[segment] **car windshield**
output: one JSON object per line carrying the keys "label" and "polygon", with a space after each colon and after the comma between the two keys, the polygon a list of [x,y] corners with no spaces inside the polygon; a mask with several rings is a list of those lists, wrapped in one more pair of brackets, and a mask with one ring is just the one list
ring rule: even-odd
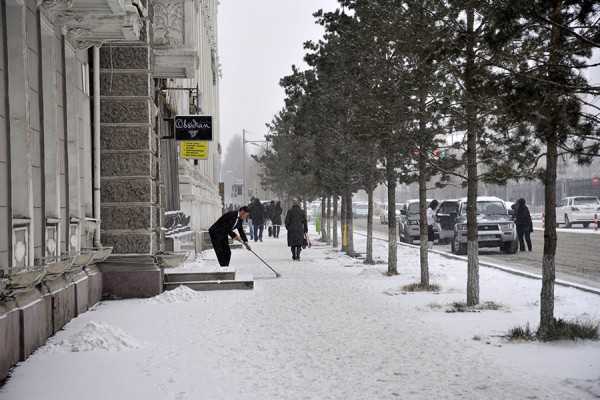
{"label": "car windshield", "polygon": [[419,214],[419,203],[417,202],[413,202],[415,203],[410,203],[408,206],[408,214]]}
{"label": "car windshield", "polygon": [[440,208],[438,209],[438,213],[444,214],[457,213],[458,209],[458,203],[454,202],[446,202],[441,204]]}
{"label": "car windshield", "polygon": [[353,206],[355,207],[354,208],[358,210],[367,210],[368,208],[368,204],[357,204]]}
{"label": "car windshield", "polygon": [[596,205],[600,204],[600,201],[595,197],[577,197],[575,198],[574,199],[574,205]]}
{"label": "car windshield", "polygon": [[506,215],[507,211],[503,202],[499,201],[477,201],[477,214],[492,215]]}

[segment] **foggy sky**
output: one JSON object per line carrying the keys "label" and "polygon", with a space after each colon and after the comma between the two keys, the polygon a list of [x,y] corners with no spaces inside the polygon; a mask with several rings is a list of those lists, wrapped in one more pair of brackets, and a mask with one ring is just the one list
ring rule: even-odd
{"label": "foggy sky", "polygon": [[305,66],[302,60],[304,53],[302,43],[308,39],[316,40],[322,36],[322,28],[314,23],[313,13],[320,8],[327,10],[335,9],[339,3],[335,0],[221,0],[219,8],[219,53],[223,76],[220,85],[220,130],[222,147],[226,150],[233,135],[240,134],[244,128],[251,132],[250,140],[262,140],[267,132],[265,123],[270,122],[275,113],[283,107],[284,94],[278,83],[283,76],[290,73],[292,64]]}

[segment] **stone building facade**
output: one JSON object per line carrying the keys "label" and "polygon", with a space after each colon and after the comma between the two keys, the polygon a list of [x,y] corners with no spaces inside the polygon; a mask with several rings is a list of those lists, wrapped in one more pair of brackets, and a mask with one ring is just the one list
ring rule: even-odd
{"label": "stone building facade", "polygon": [[[208,162],[178,161],[176,144],[171,138],[167,120],[171,113],[199,112],[212,115],[218,122],[218,66],[216,40],[217,0],[2,0],[0,7],[0,339],[0,381],[16,361],[23,360],[57,330],[103,297],[119,298],[152,296],[162,291],[161,259],[165,257],[164,212],[180,203],[193,217],[194,230],[206,229],[209,220],[221,212],[218,197],[219,156],[218,125]],[[194,94],[182,91],[170,94],[169,85],[198,87]],[[166,174],[166,166],[177,173]]]}

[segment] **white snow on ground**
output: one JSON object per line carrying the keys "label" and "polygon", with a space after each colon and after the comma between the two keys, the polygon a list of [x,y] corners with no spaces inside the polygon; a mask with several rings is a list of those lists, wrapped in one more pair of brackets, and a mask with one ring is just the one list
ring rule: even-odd
{"label": "white snow on ground", "polygon": [[74,352],[85,352],[101,350],[106,351],[120,351],[139,348],[140,344],[134,339],[120,329],[101,322],[89,321],[82,328],[75,333],[59,341],[54,338],[50,340],[48,345],[41,349],[40,352],[48,351],[53,352],[59,350]]}
{"label": "white snow on ground", "polygon": [[182,303],[194,301],[206,301],[207,294],[195,291],[185,286],[179,286],[174,289],[166,291],[155,297],[145,300],[146,302],[151,303],[165,304],[172,303]]}
{"label": "white snow on ground", "polygon": [[[538,322],[540,282],[491,269],[481,268],[481,301],[493,300],[504,305],[504,310],[475,313],[445,313],[448,303],[465,300],[466,262],[430,255],[432,281],[442,286],[440,293],[403,294],[401,287],[418,279],[418,249],[398,247],[399,277],[385,277],[386,264],[369,267],[313,240],[313,248],[302,253],[302,262],[292,262],[284,235],[277,241],[270,238],[252,247],[283,274],[281,279],[269,279],[273,276],[253,255],[243,250],[234,251],[232,263],[238,271],[256,276],[254,291],[205,292],[206,301],[163,303],[134,300],[104,302],[101,306],[75,319],[54,339],[59,341],[83,331],[91,320],[119,328],[145,345],[137,349],[117,352],[90,351],[83,353],[39,351],[15,369],[8,383],[0,391],[1,400],[16,400],[42,398],[67,400],[124,399],[164,400],[169,399],[345,399],[541,399],[582,400],[600,397],[600,342],[509,343],[502,337],[509,328],[529,322],[534,329]],[[556,314],[560,317],[600,320],[600,296],[557,286]],[[377,256],[386,259],[387,243],[374,242]],[[366,241],[356,236],[356,249],[363,251]]]}

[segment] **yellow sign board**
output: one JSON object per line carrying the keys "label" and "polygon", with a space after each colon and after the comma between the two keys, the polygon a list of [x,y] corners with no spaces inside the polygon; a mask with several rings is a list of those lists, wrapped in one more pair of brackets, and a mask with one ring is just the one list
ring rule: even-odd
{"label": "yellow sign board", "polygon": [[180,151],[180,157],[186,159],[195,159],[204,160],[208,159],[209,144],[208,141],[179,141]]}

